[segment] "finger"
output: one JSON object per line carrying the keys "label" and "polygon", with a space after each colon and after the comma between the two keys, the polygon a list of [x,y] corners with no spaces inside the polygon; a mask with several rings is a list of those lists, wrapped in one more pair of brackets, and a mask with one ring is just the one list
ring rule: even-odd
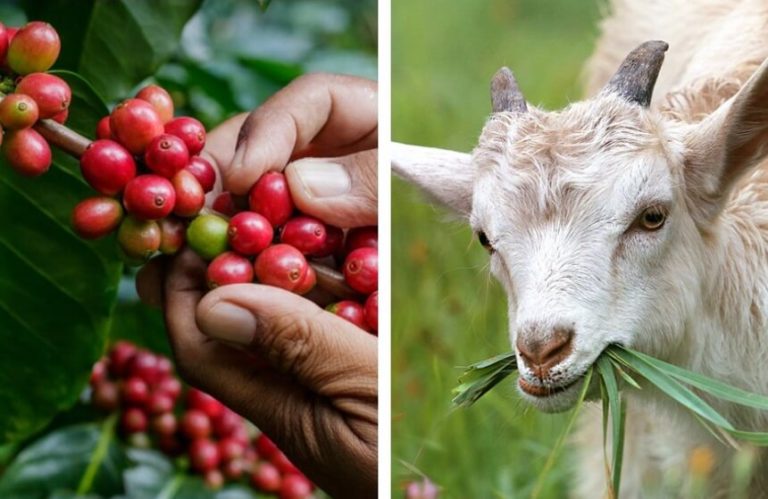
{"label": "finger", "polygon": [[245,194],[253,183],[267,170],[282,170],[291,159],[309,154],[324,156],[343,154],[369,149],[376,146],[377,114],[377,95],[375,82],[355,77],[323,74],[311,74],[299,78],[283,89],[250,114],[240,130],[236,150],[232,163],[222,168],[224,188],[236,194]]}
{"label": "finger", "polygon": [[[311,302],[297,295],[277,288],[262,285],[242,284],[221,287],[207,294],[197,307],[197,324],[201,331],[212,338],[246,346],[261,356],[279,371],[290,376],[319,395],[330,397],[368,398],[376,396],[377,342],[375,338],[343,319],[321,309]],[[352,372],[356,378],[355,383],[349,383]]]}
{"label": "finger", "polygon": [[140,268],[136,276],[136,290],[139,297],[143,303],[153,308],[161,308],[163,303],[163,281],[167,260],[163,257],[158,257],[151,260]]}
{"label": "finger", "polygon": [[314,158],[301,159],[289,164],[285,171],[293,199],[300,211],[318,218],[329,224],[344,227],[375,225],[378,219],[377,206],[377,150],[374,149],[343,157],[326,159]]}

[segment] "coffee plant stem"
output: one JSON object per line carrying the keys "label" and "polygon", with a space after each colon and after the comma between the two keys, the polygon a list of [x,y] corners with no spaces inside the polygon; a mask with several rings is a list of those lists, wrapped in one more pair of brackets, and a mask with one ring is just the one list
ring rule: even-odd
{"label": "coffee plant stem", "polygon": [[91,142],[90,140],[65,126],[58,123],[51,119],[45,119],[39,121],[34,127],[49,143],[77,159],[79,159]]}
{"label": "coffee plant stem", "polygon": [[313,262],[309,262],[316,272],[317,285],[335,296],[346,299],[359,299],[361,295],[347,285],[342,273],[324,265]]}

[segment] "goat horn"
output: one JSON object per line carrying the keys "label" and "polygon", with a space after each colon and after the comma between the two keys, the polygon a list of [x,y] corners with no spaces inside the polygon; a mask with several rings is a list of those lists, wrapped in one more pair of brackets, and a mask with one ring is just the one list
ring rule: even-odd
{"label": "goat horn", "polygon": [[663,41],[646,41],[630,52],[624,60],[617,71],[607,84],[601,93],[611,93],[619,95],[630,102],[639,104],[645,107],[650,106],[653,90],[669,45]]}
{"label": "goat horn", "polygon": [[523,113],[527,111],[527,105],[511,70],[506,67],[502,67],[494,76],[491,83],[491,93],[492,109],[493,113],[506,111]]}

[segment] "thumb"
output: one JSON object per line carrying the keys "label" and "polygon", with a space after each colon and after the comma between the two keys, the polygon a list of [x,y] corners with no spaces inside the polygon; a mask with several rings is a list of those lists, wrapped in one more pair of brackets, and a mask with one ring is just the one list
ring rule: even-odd
{"label": "thumb", "polygon": [[373,149],[338,158],[306,158],[292,162],[286,168],[285,172],[295,204],[303,212],[333,225],[347,228],[377,224],[377,150]]}
{"label": "thumb", "polygon": [[360,386],[356,389],[375,394],[377,343],[374,337],[341,318],[323,310],[310,301],[284,290],[264,285],[240,284],[220,287],[206,294],[197,307],[197,327],[210,338],[242,346],[264,359],[277,370],[292,377],[315,393],[331,397],[340,395],[339,391],[347,391],[350,373],[373,382],[370,386]]}

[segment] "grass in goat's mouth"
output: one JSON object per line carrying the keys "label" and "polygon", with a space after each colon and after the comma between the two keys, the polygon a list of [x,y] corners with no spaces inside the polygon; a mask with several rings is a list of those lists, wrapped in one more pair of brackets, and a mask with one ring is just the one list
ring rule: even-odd
{"label": "grass in goat's mouth", "polygon": [[[624,437],[625,404],[618,387],[622,382],[631,389],[642,389],[635,378],[644,380],[692,412],[698,421],[722,442],[735,445],[735,440],[747,441],[757,445],[768,446],[768,432],[754,432],[738,430],[692,389],[696,389],[719,399],[745,406],[768,411],[768,397],[748,392],[624,347],[613,345],[607,348],[585,375],[583,386],[568,423],[552,450],[539,476],[532,497],[538,497],[548,472],[554,463],[585,399],[593,373],[599,375],[601,397],[603,406],[603,433],[604,441],[607,434],[609,417],[611,421],[612,445],[610,462],[605,466],[610,472],[610,497],[619,497]],[[468,366],[459,380],[460,384],[454,390],[453,404],[457,406],[469,406],[517,369],[515,353],[507,353]]]}

